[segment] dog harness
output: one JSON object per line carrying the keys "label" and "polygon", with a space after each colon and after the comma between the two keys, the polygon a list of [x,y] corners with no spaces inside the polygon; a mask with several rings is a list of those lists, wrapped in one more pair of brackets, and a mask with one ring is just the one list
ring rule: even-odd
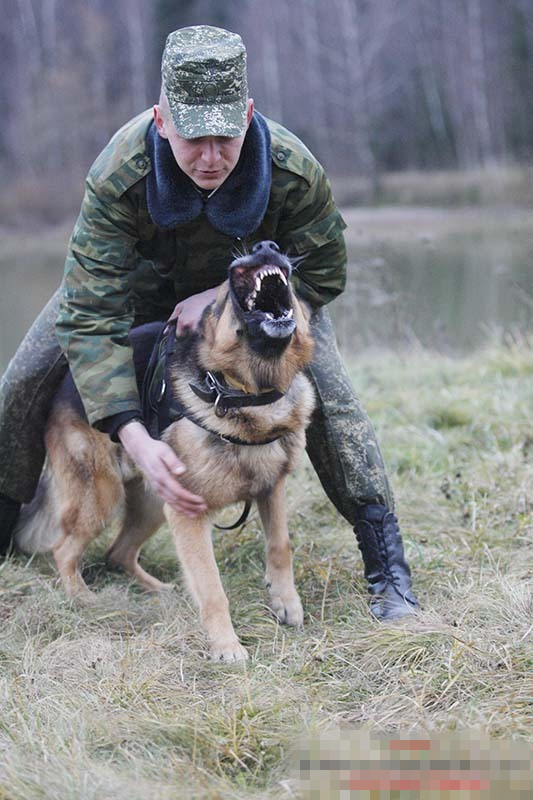
{"label": "dog harness", "polygon": [[[258,441],[251,441],[220,433],[207,426],[177,398],[172,394],[170,370],[175,349],[176,321],[172,321],[160,333],[153,348],[143,381],[141,395],[144,423],[151,436],[159,439],[164,431],[174,422],[186,417],[203,429],[227,443],[246,446],[258,446],[271,443],[281,438],[281,434]],[[258,394],[249,393],[227,385],[221,373],[206,371],[204,377],[196,382],[189,382],[190,387],[197,397],[214,406],[215,414],[222,419],[230,409],[247,407],[268,405],[282,398],[284,393],[274,389]]]}
{"label": "dog harness", "polygon": [[[152,437],[160,439],[163,432],[174,422],[185,417],[223,442],[230,444],[244,446],[259,446],[271,443],[281,438],[282,434],[259,441],[250,441],[217,432],[206,425],[184,406],[182,402],[173,395],[170,368],[175,350],[176,328],[177,321],[173,321],[162,329],[153,348],[143,381],[141,395],[144,424]],[[188,384],[197,397],[214,406],[215,414],[219,417],[224,417],[231,408],[266,405],[278,401],[284,394],[275,389],[258,394],[247,393],[237,388],[229,387],[221,374],[207,371],[201,380]],[[235,523],[229,526],[215,525],[219,530],[233,530],[246,522],[251,506],[251,501],[246,501],[241,515]]]}

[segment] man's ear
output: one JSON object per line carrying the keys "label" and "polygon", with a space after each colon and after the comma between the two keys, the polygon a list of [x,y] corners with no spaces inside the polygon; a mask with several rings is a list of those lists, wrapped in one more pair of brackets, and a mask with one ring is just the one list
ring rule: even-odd
{"label": "man's ear", "polygon": [[154,119],[158,133],[163,138],[168,139],[168,135],[166,131],[166,125],[165,120],[163,114],[159,105],[154,105],[153,110],[154,115]]}
{"label": "man's ear", "polygon": [[248,128],[250,124],[253,117],[254,111],[254,101],[251,97],[247,101],[247,119],[246,128]]}

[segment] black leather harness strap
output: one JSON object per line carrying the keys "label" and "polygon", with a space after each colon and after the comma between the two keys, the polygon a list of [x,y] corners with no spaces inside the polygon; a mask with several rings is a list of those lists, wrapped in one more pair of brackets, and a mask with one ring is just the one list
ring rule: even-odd
{"label": "black leather harness strap", "polygon": [[170,423],[166,420],[168,416],[167,401],[170,396],[167,392],[167,379],[166,370],[167,360],[166,356],[168,344],[168,326],[162,328],[153,347],[143,380],[141,391],[141,399],[144,423],[148,431],[153,438],[159,439],[162,433]]}
{"label": "black leather harness strap", "polygon": [[[160,439],[162,434],[174,422],[185,417],[224,443],[242,446],[259,446],[271,443],[279,439],[281,435],[257,441],[245,440],[215,431],[208,427],[183,405],[172,393],[172,384],[170,370],[173,355],[175,351],[176,321],[172,321],[161,330],[152,351],[143,381],[141,395],[144,423],[151,436]],[[190,388],[204,402],[213,404],[215,412],[219,417],[225,416],[230,408],[267,405],[281,398],[283,394],[275,389],[257,395],[251,394],[229,387],[222,382],[220,374],[207,371],[203,381],[189,383]],[[246,521],[252,504],[247,501],[239,519],[231,526],[214,525],[220,530],[230,530],[237,528]]]}
{"label": "black leather harness strap", "polygon": [[215,527],[220,530],[232,530],[244,524],[247,520],[252,505],[250,501],[246,501],[242,512],[240,517],[236,522],[229,526],[223,526],[215,523]]}
{"label": "black leather harness strap", "polygon": [[214,403],[215,413],[220,417],[224,416],[230,408],[237,408],[267,405],[279,400],[284,395],[277,390],[271,390],[258,394],[252,394],[228,386],[222,382],[222,376],[218,373],[208,371],[202,383],[189,382],[189,386],[197,396],[205,402]]}
{"label": "black leather harness strap", "polygon": [[[271,443],[280,438],[282,434],[257,441],[246,440],[213,430],[185,407],[183,403],[173,396],[170,369],[175,348],[176,322],[174,321],[161,331],[153,349],[144,378],[141,394],[144,418],[147,429],[154,438],[159,438],[169,425],[182,418],[187,418],[198,426],[227,443],[242,446],[259,446]],[[274,402],[283,397],[283,393],[276,390],[271,390],[256,395],[229,387],[221,381],[220,373],[214,373],[207,371],[203,381],[190,382],[189,386],[196,395],[205,402],[213,405],[217,416],[224,417],[229,409],[266,405]]]}

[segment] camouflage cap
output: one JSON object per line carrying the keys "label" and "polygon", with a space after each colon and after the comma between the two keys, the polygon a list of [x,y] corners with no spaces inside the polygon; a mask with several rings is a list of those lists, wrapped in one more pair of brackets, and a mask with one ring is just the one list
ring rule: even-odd
{"label": "camouflage cap", "polygon": [[246,49],[239,35],[213,26],[192,26],[172,32],[167,38],[162,58],[162,77],[163,87],[178,134],[187,139],[209,135],[235,137],[242,135],[246,128],[247,106]]}

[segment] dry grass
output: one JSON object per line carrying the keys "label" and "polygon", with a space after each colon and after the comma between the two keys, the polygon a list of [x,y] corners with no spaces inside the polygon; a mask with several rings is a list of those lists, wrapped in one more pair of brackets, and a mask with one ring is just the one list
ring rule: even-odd
{"label": "dry grass", "polygon": [[[361,565],[351,531],[332,509],[307,464],[291,483],[289,495],[297,582],[307,614],[303,633],[279,627],[264,609],[262,540],[256,515],[240,533],[216,535],[216,549],[237,630],[254,657],[246,667],[217,666],[206,660],[197,617],[176,577],[176,590],[167,597],[147,596],[102,567],[105,541],[94,544],[87,570],[100,599],[94,608],[80,610],[65,599],[48,559],[14,557],[0,568],[0,797],[6,800],[128,798],[293,798],[288,751],[300,734],[349,725],[381,731],[405,730],[448,731],[475,728],[494,736],[533,740],[532,553],[533,440],[530,427],[533,402],[533,346],[525,340],[495,346],[461,361],[425,353],[365,355],[353,368],[353,378],[377,427],[393,477],[417,590],[425,609],[418,619],[392,628],[374,622],[367,613]],[[177,574],[172,546],[163,530],[147,546],[143,563],[164,581]]]}

